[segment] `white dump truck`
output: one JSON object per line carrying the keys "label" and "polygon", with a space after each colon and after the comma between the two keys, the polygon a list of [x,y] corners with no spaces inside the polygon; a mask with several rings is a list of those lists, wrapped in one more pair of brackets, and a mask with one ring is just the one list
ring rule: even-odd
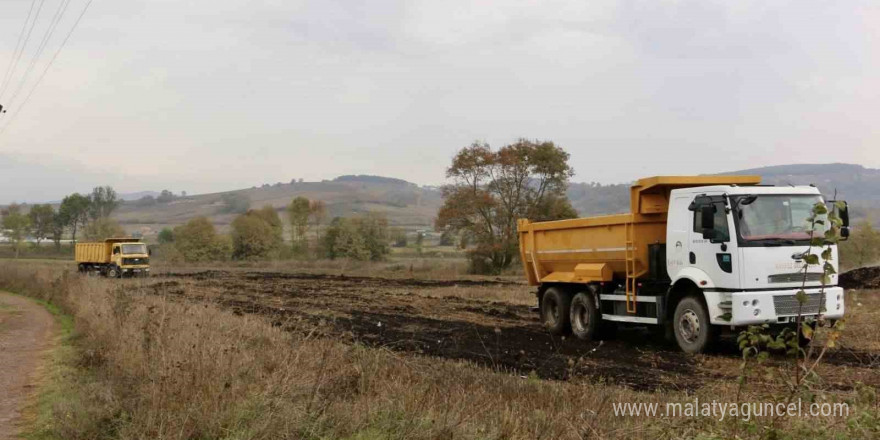
{"label": "white dump truck", "polygon": [[[816,202],[826,202],[815,186],[762,186],[759,176],[672,176],[641,179],[631,187],[631,213],[547,222],[531,222],[522,218],[518,223],[521,258],[529,283],[536,286],[542,321],[553,334],[572,333],[583,340],[593,338],[620,323],[651,325],[654,330],[676,340],[685,352],[701,352],[708,348],[723,327],[736,328],[752,324],[793,325],[799,311],[810,321],[820,315],[832,320],[844,316],[844,292],[834,274],[823,289],[823,261],[804,272],[804,253],[811,249],[809,217]],[[843,221],[841,236],[848,236],[848,212],[844,209],[838,213]],[[805,281],[808,300],[802,306],[795,296]],[[837,246],[832,243],[831,263],[837,271]],[[812,247],[812,253],[820,255],[824,248]]]}

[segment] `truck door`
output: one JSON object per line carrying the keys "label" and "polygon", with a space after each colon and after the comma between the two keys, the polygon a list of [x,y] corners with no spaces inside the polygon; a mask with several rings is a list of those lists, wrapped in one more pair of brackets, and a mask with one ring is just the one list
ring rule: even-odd
{"label": "truck door", "polygon": [[[719,196],[696,196],[689,208],[691,216],[691,227],[689,233],[689,250],[686,263],[690,266],[700,269],[708,275],[716,288],[739,288],[738,261],[735,250],[735,242],[731,242],[732,220],[725,197]],[[712,229],[707,231],[702,222],[701,210],[705,206],[712,208],[714,212]],[[708,232],[708,238],[704,238],[704,231]]]}

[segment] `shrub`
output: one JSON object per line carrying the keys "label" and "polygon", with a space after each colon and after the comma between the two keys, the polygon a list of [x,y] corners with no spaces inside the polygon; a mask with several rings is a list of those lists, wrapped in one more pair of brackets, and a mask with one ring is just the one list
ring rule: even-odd
{"label": "shrub", "polygon": [[237,217],[232,223],[232,233],[233,257],[237,259],[259,259],[271,257],[283,242],[281,221],[274,209],[268,206],[258,210],[251,210]]}
{"label": "shrub", "polygon": [[[182,259],[190,262],[224,260],[229,258],[232,246],[228,237],[218,235],[214,226],[206,217],[197,217],[182,225],[175,228],[171,234],[173,238],[174,248]],[[160,243],[163,236],[160,232]]]}
{"label": "shrub", "polygon": [[349,258],[357,260],[367,260],[378,261],[382,260],[390,253],[388,225],[387,219],[383,216],[375,214],[368,214],[361,217],[353,218],[335,218],[327,229],[322,241],[322,245],[325,256],[330,259],[341,258]]}

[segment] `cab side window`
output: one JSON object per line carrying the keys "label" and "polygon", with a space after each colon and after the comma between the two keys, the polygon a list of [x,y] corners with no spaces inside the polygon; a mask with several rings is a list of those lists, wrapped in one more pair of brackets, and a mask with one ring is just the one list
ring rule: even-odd
{"label": "cab side window", "polygon": [[[709,204],[713,204],[715,208],[714,221],[714,231],[715,235],[713,240],[725,242],[730,241],[730,236],[727,218],[724,205],[722,202],[708,202]],[[693,214],[693,232],[699,233],[703,232],[701,215],[700,212],[700,207],[705,204],[697,204]]]}

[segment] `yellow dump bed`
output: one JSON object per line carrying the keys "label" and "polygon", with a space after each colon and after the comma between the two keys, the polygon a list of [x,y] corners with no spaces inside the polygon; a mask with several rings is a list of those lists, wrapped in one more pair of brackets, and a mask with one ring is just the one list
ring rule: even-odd
{"label": "yellow dump bed", "polygon": [[104,242],[90,242],[86,243],[77,243],[75,247],[75,259],[77,263],[97,263],[104,264],[110,262],[112,244]]}
{"label": "yellow dump bed", "polygon": [[582,283],[628,279],[633,280],[644,275],[649,269],[649,249],[652,244],[664,244],[666,240],[666,224],[670,192],[674,189],[701,186],[724,185],[752,185],[760,183],[760,176],[663,176],[641,179],[631,187],[631,213],[535,223],[523,218],[518,221],[520,257],[530,284],[537,285],[543,282],[565,282]]}

